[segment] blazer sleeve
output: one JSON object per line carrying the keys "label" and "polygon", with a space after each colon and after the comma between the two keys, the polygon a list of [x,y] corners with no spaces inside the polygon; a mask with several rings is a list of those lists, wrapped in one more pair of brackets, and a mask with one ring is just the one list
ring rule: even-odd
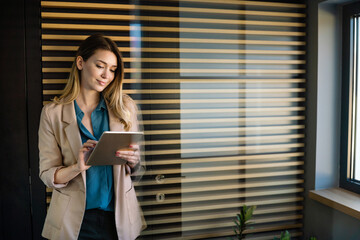
{"label": "blazer sleeve", "polygon": [[54,188],[62,188],[67,186],[67,184],[55,184],[54,181],[55,172],[59,169],[64,168],[63,164],[61,150],[56,139],[54,132],[53,125],[49,116],[49,104],[43,107],[40,119],[39,132],[38,130],[39,140],[38,146],[39,148],[39,164],[40,170],[39,175],[41,179],[47,187]]}
{"label": "blazer sleeve", "polygon": [[[139,132],[137,131],[143,132],[143,128],[141,124],[140,125],[141,119],[141,115],[139,111],[138,107],[133,99],[127,95],[124,95],[124,101],[127,107],[131,114],[131,127],[128,131],[135,132]],[[146,170],[146,164],[144,156],[142,153],[145,151],[145,143],[144,139],[141,140],[142,144],[139,144],[140,158],[140,162],[133,170],[131,174],[131,177],[132,175],[134,181],[139,181],[142,177]]]}

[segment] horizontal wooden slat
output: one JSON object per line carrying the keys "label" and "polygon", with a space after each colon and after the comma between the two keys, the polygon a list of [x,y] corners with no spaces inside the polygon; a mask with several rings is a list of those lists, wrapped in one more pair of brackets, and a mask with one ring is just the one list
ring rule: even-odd
{"label": "horizontal wooden slat", "polygon": [[[179,38],[157,37],[144,37],[140,39],[145,42],[172,42],[176,43],[180,42],[185,43],[208,43],[231,44],[260,45],[269,45],[292,46],[301,46],[305,45],[305,41],[287,41],[253,40],[229,39],[200,38]],[[42,24],[51,29],[66,29],[70,30],[83,29],[90,30],[123,31],[127,31],[126,26],[100,25],[92,25],[70,24]],[[47,40],[84,40],[88,35],[62,35],[46,34],[42,34],[42,39]],[[133,37],[111,36],[112,40],[117,41],[139,41],[139,38]]]}
{"label": "horizontal wooden slat", "polygon": [[300,193],[305,190],[302,188],[287,188],[283,189],[269,190],[264,190],[248,191],[236,193],[225,193],[214,195],[204,194],[200,196],[189,197],[185,196],[169,198],[165,198],[165,200],[160,202],[155,200],[141,201],[140,199],[140,206],[146,206],[168,204],[183,203],[181,204],[188,203],[192,203],[196,202],[220,200],[233,199],[243,198],[250,197],[257,197],[278,195],[289,194]]}
{"label": "horizontal wooden slat", "polygon": [[144,68],[139,70],[143,73],[196,73],[204,73],[211,74],[209,73],[226,74],[238,74],[242,73],[247,74],[275,74],[279,75],[294,74],[302,74],[306,73],[306,69],[215,69],[211,68],[205,69],[181,69],[175,68],[177,69],[166,68],[162,69],[150,68]]}
{"label": "horizontal wooden slat", "polygon": [[[306,70],[298,69],[283,70],[265,69],[171,69],[173,68],[160,69],[150,68],[152,69],[147,68],[145,69],[125,68],[125,73],[136,72],[141,71],[139,72],[146,73],[221,73],[228,74],[235,73],[240,74],[238,73],[251,74],[276,74],[280,75],[285,74],[304,74]],[[70,72],[71,68],[42,68],[42,72],[46,73],[53,72],[53,73],[58,72],[63,72],[65,73]]]}
{"label": "horizontal wooden slat", "polygon": [[41,7],[46,8],[56,8],[85,9],[90,9],[101,10],[99,9],[106,10],[131,10],[135,9],[135,5],[129,4],[105,4],[99,3],[79,2],[72,2],[52,1],[41,1]]}
{"label": "horizontal wooden slat", "polygon": [[[223,1],[215,0],[181,0],[181,2],[202,3],[210,3],[214,4],[215,3],[219,4],[242,5],[252,6],[271,7],[275,7],[294,8],[304,8],[307,6],[304,4],[289,3],[273,2],[253,1],[232,0],[221,0]],[[179,0],[168,0],[171,1],[175,1],[177,2]]]}
{"label": "horizontal wooden slat", "polygon": [[[199,230],[212,229],[217,228],[230,227],[234,226],[234,222],[230,222],[228,223],[218,223],[199,225],[186,226],[178,227],[171,227],[163,229],[151,230],[145,230],[142,232],[142,236],[157,234],[161,234],[178,232],[182,232]],[[283,225],[271,227],[254,228],[245,230],[244,233],[254,233],[266,231],[271,231],[282,230],[292,228],[301,228],[303,224],[283,224]],[[286,219],[282,219],[282,221],[291,220],[292,220],[292,218],[288,218]],[[270,223],[272,221],[276,221],[276,218],[272,219],[269,219]]]}
{"label": "horizontal wooden slat", "polygon": [[170,93],[175,94],[196,93],[194,94],[210,93],[214,93],[212,94],[219,93],[294,93],[305,92],[305,88],[254,88],[240,89],[242,88],[236,89],[207,89],[201,88],[203,89],[127,89],[128,94],[166,94]]}
{"label": "horizontal wooden slat", "polygon": [[154,115],[157,114],[175,114],[206,113],[229,113],[244,112],[248,113],[253,112],[267,112],[271,111],[272,112],[276,111],[280,112],[289,111],[304,111],[306,107],[250,107],[243,107],[241,108],[227,108],[205,109],[176,109],[154,110],[142,110],[141,113],[144,114]]}
{"label": "horizontal wooden slat", "polygon": [[[49,62],[47,61],[51,62],[56,61],[69,62],[73,62],[75,59],[75,57],[65,57],[49,56],[43,56],[42,59],[43,62]],[[134,62],[135,60],[135,58],[124,57],[123,60],[125,62]]]}
{"label": "horizontal wooden slat", "polygon": [[[66,46],[48,45],[42,45],[42,50],[45,51],[77,51],[78,47],[79,46]],[[137,51],[137,48],[124,47],[120,47],[122,48],[118,48],[123,52]]]}
{"label": "horizontal wooden slat", "polygon": [[[265,11],[261,11],[239,10],[221,9],[201,8],[179,7],[156,6],[148,5],[136,5],[135,8],[136,9],[151,11],[160,11],[183,12],[208,13],[215,14],[228,14],[245,15],[266,16],[287,17],[300,18],[304,18],[306,14],[300,13],[283,12]],[[93,9],[97,7],[96,9],[117,10],[130,10],[134,9],[134,5],[109,4],[98,4],[90,3],[84,4],[76,3],[68,4],[71,6],[67,6],[61,2],[55,2],[52,4],[46,1],[42,1],[41,4],[42,7],[51,8],[49,7],[66,8],[70,8]]]}
{"label": "horizontal wooden slat", "polygon": [[[138,89],[126,89],[127,94],[166,94],[171,93],[169,94],[183,93],[181,94],[190,93],[200,94],[207,93],[290,93],[303,92],[306,90],[303,88],[298,88],[278,89],[273,88],[271,89]],[[43,94],[46,95],[53,94],[57,94],[61,93],[61,90],[43,90]],[[63,72],[59,70],[57,71],[52,71],[55,72]],[[53,72],[49,70],[50,71],[43,71],[46,72]],[[154,113],[157,110],[153,110]],[[70,71],[70,68],[67,70]]]}
{"label": "horizontal wooden slat", "polygon": [[[142,121],[141,123],[145,125],[154,124],[172,124],[179,123],[183,124],[190,123],[197,123],[200,121],[196,119],[183,119],[182,122],[178,122],[181,120],[162,120]],[[45,91],[44,95],[55,95],[62,94],[62,90],[43,90]],[[280,109],[279,113],[283,112],[294,111],[302,111],[306,109],[302,108],[284,108],[284,107]],[[215,119],[213,120],[209,119],[205,119],[204,121],[209,120],[206,122],[234,122],[234,120],[228,119],[223,120],[219,119]],[[257,120],[256,121],[272,122],[276,122],[275,117],[268,117],[268,119],[262,119],[256,118]],[[251,111],[249,107],[247,112],[258,113],[262,109],[252,110]],[[164,111],[154,113],[156,114],[163,114],[167,113],[167,109]],[[45,105],[51,102],[52,101],[43,101],[43,105]],[[239,121],[252,121],[251,119],[243,120],[239,117]],[[176,110],[170,110],[170,113],[177,113]],[[278,120],[286,120],[286,117],[283,117]],[[233,112],[236,110],[231,110],[228,112]],[[211,112],[208,112],[207,110],[207,113],[212,113],[215,111]],[[126,90],[123,92],[127,93]],[[299,120],[304,119],[303,117]],[[218,110],[221,111],[225,111],[223,110]],[[293,119],[291,120],[295,120],[297,119]]]}
{"label": "horizontal wooden slat", "polygon": [[285,12],[269,11],[262,11],[240,10],[225,9],[217,8],[202,8],[180,7],[174,7],[155,5],[137,5],[136,8],[141,10],[148,11],[152,11],[175,12],[181,12],[186,13],[184,12],[206,13],[212,14],[241,15],[246,15],[265,16],[288,17],[300,18],[304,18],[306,14],[300,13]]}
{"label": "horizontal wooden slat", "polygon": [[307,62],[304,60],[278,60],[272,59],[268,60],[256,59],[258,60],[244,59],[219,59],[191,58],[142,58],[138,60],[143,62],[170,63],[210,63],[225,64],[234,63],[255,64],[274,64],[278,65],[283,64],[304,64]]}
{"label": "horizontal wooden slat", "polygon": [[[219,237],[229,236],[233,236],[234,232],[230,230],[227,231],[223,230],[219,232],[211,232],[207,231],[207,233],[199,234],[191,234],[191,236],[182,236],[181,239],[184,240],[190,240],[209,239]],[[269,232],[271,233],[262,233],[260,237],[256,235],[251,236],[251,234],[246,237],[246,240],[266,240],[273,239],[274,236],[273,232]],[[269,231],[278,231],[282,230],[283,231],[289,229],[289,226],[294,226],[292,225],[281,225],[281,227],[276,229],[272,228],[273,229]],[[298,232],[290,231],[291,236],[292,238],[296,237],[300,237],[303,236],[303,232]],[[157,240],[178,240],[178,237],[171,237],[169,236],[164,238],[160,238]],[[279,232],[278,237],[281,236]],[[263,228],[260,229],[263,230]],[[264,232],[266,232],[265,229]]]}
{"label": "horizontal wooden slat", "polygon": [[[224,64],[233,63],[256,64],[277,64],[275,65],[283,64],[287,65],[296,64],[306,64],[305,60],[265,60],[257,59],[259,60],[241,59],[208,59],[202,58],[204,59],[180,58],[182,59],[176,58],[141,58],[137,59],[133,58],[123,58],[123,62],[135,62],[136,60],[140,62],[148,62],[171,63],[211,63]],[[46,62],[47,61],[54,61],[73,62],[75,58],[73,57],[42,57],[42,61]]]}
{"label": "horizontal wooden slat", "polygon": [[[42,82],[44,84],[66,84],[68,80],[69,79],[43,79]],[[124,78],[123,83],[136,83],[136,79],[125,79]]]}
{"label": "horizontal wooden slat", "polygon": [[[192,79],[188,78],[190,79],[124,79],[124,83],[183,83],[181,82],[190,83],[204,83],[208,82],[215,83],[220,83],[224,84],[229,83],[244,83],[248,84],[267,83],[275,84],[294,83],[305,83],[305,79],[296,79],[298,78],[290,79],[215,79],[217,78],[211,79]],[[43,79],[43,83],[45,84],[66,83],[68,79]]]}
{"label": "horizontal wooden slat", "polygon": [[301,102],[305,101],[305,98],[250,98],[240,98],[238,99],[156,99],[140,100],[136,100],[134,101],[138,104],[146,105],[144,104],[188,104],[209,103],[264,103],[277,103],[279,102],[284,103],[297,102]]}
{"label": "horizontal wooden slat", "polygon": [[[247,239],[248,240],[265,240],[272,239],[274,234],[273,233],[269,233],[266,237],[266,235],[260,236],[256,236],[258,237],[252,236]],[[292,238],[299,237],[299,239],[301,239],[300,237],[304,236],[303,235],[303,232],[301,232],[301,229],[296,229],[298,230],[290,230],[290,233]],[[196,239],[199,237],[196,235],[191,237],[195,237],[191,239]],[[282,235],[279,232],[278,236]],[[222,233],[220,236],[224,236]],[[191,240],[189,239],[183,239],[186,240]],[[170,240],[169,238],[168,240]]]}
{"label": "horizontal wooden slat", "polygon": [[153,140],[145,141],[145,145],[147,146],[154,145],[163,145],[180,144],[184,144],[207,143],[231,143],[244,144],[244,143],[248,144],[257,143],[257,144],[278,141],[284,141],[292,139],[297,139],[304,138],[304,134],[291,134],[287,135],[281,134],[282,135],[259,136],[236,137],[214,138],[208,138],[186,139],[183,138],[179,139],[175,139],[157,140]]}
{"label": "horizontal wooden slat", "polygon": [[[42,34],[41,36],[43,40],[63,40],[80,41],[84,40],[90,35],[67,35],[49,34]],[[124,36],[110,36],[110,38],[114,41],[121,42],[138,41],[139,39],[134,37]]]}
{"label": "horizontal wooden slat", "polygon": [[145,175],[171,174],[180,174],[178,173],[184,174],[191,173],[212,172],[218,172],[235,170],[254,169],[260,169],[264,170],[267,169],[285,167],[296,166],[300,166],[304,164],[304,162],[302,161],[293,161],[289,162],[267,163],[256,164],[236,165],[238,164],[233,165],[229,165],[220,167],[221,166],[207,167],[203,166],[199,167],[194,167],[189,169],[185,168],[179,168],[155,170],[150,170],[146,171]]}
{"label": "horizontal wooden slat", "polygon": [[208,83],[206,82],[216,83],[216,82],[224,84],[227,83],[244,83],[248,84],[255,83],[274,83],[278,84],[287,83],[305,83],[306,80],[301,78],[285,79],[222,79],[216,78],[210,79],[206,78],[198,79],[193,79],[189,78],[187,79],[135,79],[134,82],[151,83],[204,83]]}
{"label": "horizontal wooden slat", "polygon": [[[55,46],[46,45],[42,45],[42,50],[45,51],[77,51],[78,47],[79,46],[59,46],[53,45]],[[82,39],[83,40],[86,38]]]}
{"label": "horizontal wooden slat", "polygon": [[143,36],[142,41],[147,42],[173,42],[178,43],[176,42],[187,43],[208,43],[231,44],[235,44],[256,45],[270,45],[291,46],[301,46],[305,45],[305,41],[282,41],[260,40],[252,40],[230,39],[226,39],[204,38],[178,38],[156,37],[144,37]]}
{"label": "horizontal wooden slat", "polygon": [[205,133],[227,133],[225,132],[237,133],[241,131],[245,132],[258,131],[269,131],[286,130],[290,130],[303,129],[305,125],[286,125],[282,126],[258,126],[254,127],[250,126],[246,127],[240,127],[232,128],[234,127],[224,128],[211,128],[183,129],[161,130],[150,130],[145,131],[143,132],[147,135],[152,135],[173,134],[184,134]]}
{"label": "horizontal wooden slat", "polygon": [[139,16],[138,19],[145,22],[153,21],[162,22],[181,22],[186,23],[184,22],[193,23],[206,23],[219,24],[242,25],[249,25],[268,26],[272,26],[293,27],[304,27],[307,25],[304,23],[296,22],[274,21],[266,21],[244,20],[237,20],[213,18],[196,18],[174,17],[170,17],[150,16]]}
{"label": "horizontal wooden slat", "polygon": [[43,79],[42,82],[44,84],[65,84],[67,83],[68,79]]}
{"label": "horizontal wooden slat", "polygon": [[[190,18],[168,17],[162,17],[144,16],[140,16],[139,19],[143,21],[148,21],[171,22],[189,22],[194,23],[192,22],[221,24],[244,25],[267,26],[293,27],[305,27],[304,23],[290,22],[286,22],[264,21],[242,20],[217,19],[197,18]],[[91,28],[91,26],[102,26],[100,25],[85,25],[83,26],[87,29],[100,29],[100,27],[95,27]],[[105,27],[102,27],[101,30],[108,30],[106,29],[102,29]],[[110,26],[108,25],[102,25],[105,26]],[[74,39],[72,40],[76,40],[78,39]]]}
{"label": "horizontal wooden slat", "polygon": [[[163,217],[158,219],[152,220],[148,220],[147,223],[149,225],[161,224],[174,223],[180,222],[197,221],[216,219],[229,218],[233,218],[233,220],[236,216],[237,215],[232,212],[220,212],[216,213],[207,213],[192,215],[187,215],[179,217],[178,216],[172,217]],[[301,206],[290,206],[286,207],[275,207],[267,209],[262,209],[260,210],[256,209],[253,214],[254,219],[255,217],[256,219],[258,215],[263,214],[274,214],[287,212],[294,211],[299,211],[303,209],[303,207]],[[259,223],[260,219],[257,223]]]}
{"label": "horizontal wooden slat", "polygon": [[264,50],[242,49],[222,49],[208,48],[210,49],[202,48],[141,48],[142,53],[143,52],[171,52],[192,53],[211,53],[232,54],[251,54],[272,55],[304,55],[306,51],[300,50],[270,50],[264,49]]}
{"label": "horizontal wooden slat", "polygon": [[288,160],[289,158],[298,157],[303,157],[305,153],[301,152],[295,152],[291,153],[287,153],[269,154],[242,155],[236,156],[222,156],[218,157],[196,158],[176,159],[156,160],[148,161],[147,164],[148,166],[165,165],[179,164],[196,163],[204,163],[208,162],[209,163],[213,162],[226,161],[254,161],[258,160],[265,161],[270,161],[275,160],[279,161],[284,160]]}
{"label": "horizontal wooden slat", "polygon": [[[232,226],[233,224],[231,225],[227,223],[236,218],[236,214],[232,213],[217,213],[215,214],[202,215],[192,216],[188,216],[176,217],[166,218],[159,220],[153,220],[147,221],[148,226],[159,224],[180,223],[182,223],[181,222],[185,224],[190,221],[202,221],[206,220],[210,221],[212,220],[226,218],[231,218],[225,223],[219,220],[217,228],[218,227],[223,227]],[[272,217],[256,217],[256,215],[254,212],[252,222],[254,224],[258,224],[271,222],[282,221],[287,221],[301,219],[303,216],[300,214],[291,214],[293,215],[288,214],[284,216]],[[274,214],[276,213],[275,211]]]}
{"label": "horizontal wooden slat", "polygon": [[65,73],[68,72],[68,74],[71,70],[71,68],[42,68],[42,72],[45,73],[49,73],[54,72],[52,73],[65,72]]}
{"label": "horizontal wooden slat", "polygon": [[220,29],[208,28],[188,28],[166,27],[158,27],[142,26],[141,29],[143,31],[164,32],[168,32],[189,33],[194,33],[227,34],[249,35],[275,36],[304,36],[307,34],[304,32],[282,31],[270,31],[248,30],[228,29],[224,29],[218,28]]}
{"label": "horizontal wooden slat", "polygon": [[228,202],[224,205],[223,203],[209,203],[205,205],[204,204],[197,206],[191,206],[185,205],[180,208],[177,206],[162,206],[158,209],[152,209],[144,210],[144,216],[159,215],[167,214],[182,213],[186,213],[198,211],[204,211],[224,209],[234,208],[238,208],[243,206],[244,204],[248,206],[253,206],[251,205],[259,206],[263,206],[275,204],[283,204],[294,203],[298,202],[303,201],[303,197],[289,197],[280,196],[270,199],[244,200],[239,200],[237,199],[232,202]]}
{"label": "horizontal wooden slat", "polygon": [[[42,19],[71,19],[92,20],[108,20],[123,21],[127,21],[136,20],[136,18],[134,15],[106,14],[98,14],[80,13],[76,13],[56,12],[42,12],[41,15]],[[127,27],[131,28],[130,26]]]}
{"label": "horizontal wooden slat", "polygon": [[[241,49],[216,49],[210,48],[212,49],[200,48],[143,48],[139,48],[119,47],[119,50],[123,52],[140,52],[138,51],[145,52],[150,52],[152,53],[157,52],[180,53],[180,52],[185,53],[211,53],[232,54],[245,54],[274,55],[304,55],[306,51],[300,50],[263,50]],[[43,45],[42,48],[43,51],[76,51],[78,47],[76,46],[59,46]]]}
{"label": "horizontal wooden slat", "polygon": [[174,124],[184,124],[205,123],[243,123],[250,122],[254,123],[263,122],[279,122],[284,121],[299,120],[303,120],[306,118],[303,116],[284,116],[282,117],[250,117],[228,118],[211,118],[189,119],[176,119],[154,120],[145,120],[141,121],[141,124],[146,125],[153,125]]}
{"label": "horizontal wooden slat", "polygon": [[[273,177],[280,176],[299,175],[304,173],[304,171],[302,170],[290,170],[286,171],[277,171],[262,173],[249,173],[243,174],[227,175],[211,177],[200,177],[194,178],[196,177],[188,178],[177,177],[171,178],[166,178],[160,183],[163,184],[175,184],[184,183],[205,182],[209,182],[208,184],[213,181],[221,181],[230,180],[243,179],[258,178]],[[142,180],[142,181],[134,185],[139,186],[145,186],[158,185],[159,183],[155,180]]]}
{"label": "horizontal wooden slat", "polygon": [[151,190],[153,189],[138,191],[136,194],[138,197],[155,195],[159,193],[165,194],[193,193],[197,193],[211,191],[231,190],[238,189],[244,189],[244,188],[248,189],[260,187],[265,187],[284,186],[289,185],[300,184],[304,183],[304,179],[296,179],[294,180],[288,180],[266,181],[247,183],[249,182],[234,184],[209,185],[198,187],[182,186],[177,188],[175,187],[167,188],[163,188],[156,190]]}
{"label": "horizontal wooden slat", "polygon": [[194,197],[184,197],[186,196],[172,198],[170,199],[165,199],[165,200],[161,202],[155,201],[140,201],[140,205],[143,206],[156,205],[161,204],[190,203],[206,201],[212,200],[210,201],[219,200],[234,199],[250,197],[257,197],[273,195],[291,194],[303,192],[305,190],[302,188],[292,188],[290,189],[271,190],[253,191],[248,191],[240,193],[225,194],[225,193],[215,195],[211,195],[207,196],[205,195]]}
{"label": "horizontal wooden slat", "polygon": [[[253,107],[251,108],[247,107],[243,107],[241,108],[227,108],[205,109],[176,109],[154,110],[142,110],[141,113],[144,114],[152,115],[159,114],[175,114],[206,113],[231,113],[244,112],[248,113],[253,112],[272,112],[297,111],[304,111],[306,107],[256,107],[258,108]],[[48,90],[46,91],[50,91],[52,90]],[[184,130],[185,132],[188,130]]]}
{"label": "horizontal wooden slat", "polygon": [[179,154],[202,153],[213,153],[211,152],[219,153],[224,152],[245,151],[249,151],[256,150],[260,152],[261,151],[275,151],[278,149],[297,148],[304,147],[304,143],[294,143],[290,144],[285,144],[263,145],[257,145],[253,146],[245,145],[247,146],[227,147],[222,147],[200,148],[178,149],[156,150],[150,150],[145,152],[145,155],[158,155]]}
{"label": "horizontal wooden slat", "polygon": [[46,23],[42,23],[42,29],[47,29],[66,30],[93,30],[112,31],[130,31],[130,26],[126,25],[125,26],[117,25],[108,25],[80,24],[66,24]]}
{"label": "horizontal wooden slat", "polygon": [[[65,73],[69,73],[71,70],[71,68],[42,68],[42,72],[45,73],[56,73],[60,72]],[[136,72],[137,70],[138,69],[129,68],[125,68],[124,71],[126,73]]]}
{"label": "horizontal wooden slat", "polygon": [[[109,4],[81,2],[73,2],[51,1],[41,1],[41,6],[44,8],[64,8],[81,9],[114,10],[131,10],[135,9],[135,5],[129,4]],[[275,7],[294,8],[305,8],[305,4],[281,3],[274,2],[248,1],[227,0],[223,0],[220,4],[230,4],[239,5],[256,6]],[[219,0],[180,0],[183,2],[194,2],[215,3],[219,3]],[[170,0],[173,1],[175,0]]]}

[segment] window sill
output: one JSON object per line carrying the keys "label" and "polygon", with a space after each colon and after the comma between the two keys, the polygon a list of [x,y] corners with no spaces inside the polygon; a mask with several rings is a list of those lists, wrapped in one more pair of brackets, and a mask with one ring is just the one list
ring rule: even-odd
{"label": "window sill", "polygon": [[360,220],[360,195],[354,193],[341,188],[329,188],[331,189],[314,190],[309,192],[309,196],[310,198],[328,206]]}

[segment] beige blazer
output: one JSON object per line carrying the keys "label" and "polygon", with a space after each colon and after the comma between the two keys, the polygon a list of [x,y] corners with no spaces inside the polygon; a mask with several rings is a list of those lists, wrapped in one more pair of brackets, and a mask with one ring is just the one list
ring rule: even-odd
{"label": "beige blazer", "polygon": [[[66,184],[54,184],[54,174],[57,169],[76,164],[78,153],[82,145],[80,134],[76,118],[74,106],[73,102],[69,104],[57,104],[51,103],[43,107],[41,115],[39,130],[40,176],[45,185],[53,189],[52,197],[43,228],[42,236],[49,239],[74,240],[78,238],[79,233],[85,211],[86,197],[86,175],[84,171]],[[115,206],[115,219],[118,237],[120,240],[130,240],[135,239],[146,226],[134,189],[131,178],[127,173],[123,165],[116,165],[113,167]],[[130,131],[138,131],[136,103],[129,97],[124,95],[124,102],[132,109],[133,125]],[[109,125],[111,131],[124,131],[123,124],[114,115],[108,107],[109,117]],[[140,169],[144,169],[144,161],[142,161]]]}

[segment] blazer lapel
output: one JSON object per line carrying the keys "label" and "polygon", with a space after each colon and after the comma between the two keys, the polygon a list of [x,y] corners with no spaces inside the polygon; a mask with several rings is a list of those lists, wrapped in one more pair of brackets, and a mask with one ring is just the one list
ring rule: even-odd
{"label": "blazer lapel", "polygon": [[[64,105],[63,110],[63,122],[69,124],[64,128],[66,136],[74,156],[74,158],[77,162],[78,154],[78,153],[82,145],[82,143],[78,126],[76,119],[75,109],[74,106],[73,102]],[[86,177],[85,170],[84,172],[83,170],[82,175],[84,182],[85,187],[86,185]]]}

